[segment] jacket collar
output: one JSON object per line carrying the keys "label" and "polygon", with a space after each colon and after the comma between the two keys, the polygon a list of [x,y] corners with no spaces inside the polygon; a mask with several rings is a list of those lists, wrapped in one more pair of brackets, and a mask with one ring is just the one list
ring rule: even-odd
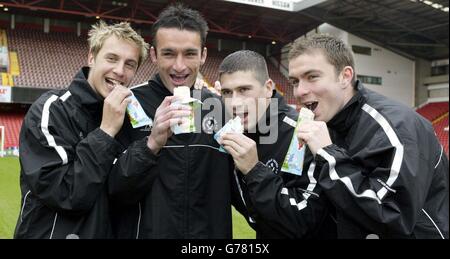
{"label": "jacket collar", "polygon": [[89,67],[83,67],[76,75],[69,86],[69,90],[72,96],[76,98],[81,104],[91,112],[97,113],[102,111],[104,98],[103,98],[97,94],[87,80],[88,76],[90,70]]}
{"label": "jacket collar", "polygon": [[156,91],[163,96],[168,96],[173,95],[165,86],[160,77],[159,73],[158,73],[153,76],[153,78],[149,81],[149,85],[154,85]]}
{"label": "jacket collar", "polygon": [[358,118],[360,113],[360,109],[364,103],[365,98],[364,98],[363,94],[365,91],[365,89],[360,81],[358,80],[355,85],[356,94],[349,100],[342,110],[337,113],[327,124],[328,128],[340,134],[344,134],[349,131],[349,130],[355,123]]}

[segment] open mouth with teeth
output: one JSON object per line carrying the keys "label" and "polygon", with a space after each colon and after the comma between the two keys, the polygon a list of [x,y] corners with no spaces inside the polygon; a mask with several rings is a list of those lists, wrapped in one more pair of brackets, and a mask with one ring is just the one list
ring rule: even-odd
{"label": "open mouth with teeth", "polygon": [[182,75],[170,74],[170,77],[172,81],[175,85],[185,85],[185,82],[189,75],[190,74]]}
{"label": "open mouth with teeth", "polygon": [[124,86],[124,83],[120,81],[116,80],[112,78],[105,78],[105,82],[109,85],[111,89],[113,89],[118,85]]}
{"label": "open mouth with teeth", "polygon": [[318,102],[316,101],[312,101],[314,102],[308,102],[303,104],[305,107],[312,111],[313,111],[317,108],[318,104]]}

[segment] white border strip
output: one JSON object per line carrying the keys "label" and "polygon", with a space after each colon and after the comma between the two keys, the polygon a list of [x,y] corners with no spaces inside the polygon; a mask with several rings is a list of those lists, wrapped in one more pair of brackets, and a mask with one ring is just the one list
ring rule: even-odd
{"label": "white border strip", "polygon": [[339,180],[344,183],[344,184],[354,196],[359,197],[364,197],[369,198],[375,200],[380,204],[381,204],[381,200],[378,198],[376,193],[372,190],[367,190],[365,191],[361,194],[357,194],[353,186],[349,177],[344,177],[340,178],[337,173],[335,169],[336,161],[334,157],[330,155],[324,150],[322,148],[317,151],[317,154],[321,156],[328,162],[329,166],[329,171],[330,179],[335,181]]}
{"label": "white border strip", "polygon": [[140,228],[141,214],[141,204],[140,202],[138,203],[139,207],[139,215],[138,219],[137,230],[136,239],[140,238],[139,237]]}
{"label": "white border strip", "polygon": [[57,146],[54,137],[50,134],[48,128],[50,111],[49,110],[51,104],[58,99],[58,96],[54,95],[52,95],[45,103],[43,108],[41,124],[41,129],[48,142],[49,146],[53,147],[55,149],[62,160],[63,164],[64,165],[68,163],[68,157],[66,152],[62,146]]}
{"label": "white border strip", "polygon": [[[367,113],[376,120],[376,121],[383,129],[388,138],[391,143],[391,145],[395,147],[395,153],[394,158],[392,163],[389,177],[386,183],[390,188],[397,178],[398,178],[402,163],[404,154],[404,146],[400,142],[395,132],[391,126],[385,118],[376,110],[367,104],[364,104],[362,108]],[[380,200],[385,196],[388,191],[387,187],[383,187],[376,193]]]}
{"label": "white border strip", "polygon": [[54,231],[56,223],[57,217],[58,217],[58,213],[56,213],[55,216],[51,232],[49,239],[53,239],[52,238]]}
{"label": "white border strip", "polygon": [[283,122],[284,122],[291,126],[295,128],[297,126],[297,122],[289,117],[287,116],[285,116],[283,120]]}
{"label": "white border strip", "polygon": [[443,152],[443,147],[441,144],[441,150],[439,159],[437,163],[434,168],[435,170],[437,167],[440,163],[442,158]]}
{"label": "white border strip", "polygon": [[23,203],[22,208],[20,214],[20,219],[22,223],[23,220],[23,212],[25,205],[27,196],[28,196],[31,191],[29,190],[26,194],[23,200]]}
{"label": "white border strip", "polygon": [[[391,187],[392,185],[398,177],[403,159],[404,149],[403,145],[400,142],[394,130],[383,116],[376,110],[367,104],[364,104],[362,108],[367,113],[381,126],[388,138],[391,143],[395,148],[395,153],[391,167],[389,178],[386,182],[387,186]],[[360,194],[357,194],[355,190],[349,177],[339,177],[335,169],[336,161],[334,157],[330,155],[323,149],[319,149],[317,153],[323,157],[329,164],[329,175],[332,180],[339,180],[344,183],[344,184],[354,196],[359,197],[364,197],[372,199],[376,201],[381,205],[381,201],[388,191],[388,189],[383,186],[377,193],[370,189],[366,190]]]}
{"label": "white border strip", "polygon": [[65,94],[60,97],[60,98],[64,103],[71,95],[70,91],[67,91]]}
{"label": "white border strip", "polygon": [[442,233],[434,221],[424,209],[421,210],[425,213],[425,214],[430,220],[437,230],[442,239],[445,239]]}
{"label": "white border strip", "polygon": [[[316,179],[314,178],[315,162],[312,162],[308,170],[308,176],[310,183],[308,184],[307,191],[312,192],[313,192],[314,189],[317,183]],[[307,207],[307,200],[311,195],[311,193],[305,192],[301,195],[305,198],[300,202],[296,202],[295,198],[289,198],[290,205],[297,207],[299,211]],[[287,195],[289,196],[288,188],[284,187],[283,187],[281,191],[281,194]]]}

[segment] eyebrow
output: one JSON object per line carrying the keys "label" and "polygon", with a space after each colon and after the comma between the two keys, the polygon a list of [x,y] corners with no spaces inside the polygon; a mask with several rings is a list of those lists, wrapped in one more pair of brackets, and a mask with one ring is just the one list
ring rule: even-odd
{"label": "eyebrow", "polygon": [[313,73],[317,73],[322,74],[322,71],[320,70],[314,69],[312,69],[307,71],[301,74],[303,75],[307,75]]}
{"label": "eyebrow", "polygon": [[120,56],[112,52],[108,52],[104,54],[106,55],[104,56],[112,56],[116,57]]}
{"label": "eyebrow", "polygon": [[222,87],[221,91],[226,90],[233,91],[238,90],[244,88],[253,88],[253,86],[251,85],[240,85],[234,88],[233,89],[222,86]]}
{"label": "eyebrow", "polygon": [[[312,73],[317,73],[322,74],[324,73],[320,70],[314,69],[310,69],[312,70],[308,70],[305,72],[301,73],[301,77],[304,76],[308,75]],[[289,76],[288,79],[291,80],[291,79],[294,80],[299,78],[295,76]]]}
{"label": "eyebrow", "polygon": [[[186,52],[199,52],[199,50],[195,48],[189,48],[182,51]],[[164,52],[172,52],[176,50],[173,48],[164,48],[159,51]]]}

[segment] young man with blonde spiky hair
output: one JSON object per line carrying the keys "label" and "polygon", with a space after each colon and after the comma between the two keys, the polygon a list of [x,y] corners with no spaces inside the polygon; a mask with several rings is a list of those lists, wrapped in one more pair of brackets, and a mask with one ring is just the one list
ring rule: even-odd
{"label": "young man with blonde spiky hair", "polygon": [[21,166],[20,183],[22,195],[22,203],[14,238],[72,239],[85,238],[113,238],[109,217],[108,196],[105,185],[114,160],[123,150],[118,133],[122,126],[131,92],[127,89],[137,70],[147,56],[148,44],[126,22],[110,25],[100,22],[89,31],[89,42],[88,67],[84,67],[77,73],[67,89],[50,91],[44,94],[33,104],[25,117],[20,134],[20,162]]}

